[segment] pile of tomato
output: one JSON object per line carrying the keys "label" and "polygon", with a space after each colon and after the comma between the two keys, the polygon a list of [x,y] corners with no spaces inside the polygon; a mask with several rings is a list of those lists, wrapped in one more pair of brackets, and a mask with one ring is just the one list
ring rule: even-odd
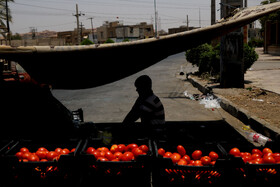
{"label": "pile of tomato", "polygon": [[53,151],[50,151],[45,148],[46,147],[41,147],[35,152],[30,152],[28,148],[24,147],[23,147],[14,155],[20,160],[18,161],[29,162],[39,162],[37,161],[43,162],[50,161],[59,160],[60,156],[61,155],[68,154],[75,151],[75,148],[73,148],[70,152],[70,150],[66,148],[62,149],[63,148],[57,148]]}
{"label": "pile of tomato", "polygon": [[115,144],[110,147],[111,148],[103,147],[94,148],[92,147],[88,147],[85,152],[87,153],[85,154],[90,154],[94,155],[95,159],[99,161],[111,161],[115,162],[122,161],[132,161],[137,159],[139,155],[145,155],[148,153],[149,149],[147,145],[139,145],[135,143],[132,143],[127,145],[123,144]]}
{"label": "pile of tomato", "polygon": [[273,153],[273,151],[269,148],[265,147],[262,151],[259,149],[255,148],[250,152],[241,152],[238,148],[234,147],[229,152],[229,154],[234,156],[236,157],[240,157],[243,159],[244,163],[255,164],[280,164],[280,153],[277,152]]}
{"label": "pile of tomato", "polygon": [[159,148],[158,151],[158,155],[160,155],[165,158],[171,158],[172,162],[175,164],[179,165],[198,166],[202,166],[215,165],[216,160],[220,157],[219,156],[216,152],[212,151],[207,155],[203,155],[202,151],[200,150],[194,150],[190,156],[186,154],[186,150],[185,149],[182,145],[178,145],[177,148],[177,152],[171,153],[173,152],[166,151],[162,148]]}

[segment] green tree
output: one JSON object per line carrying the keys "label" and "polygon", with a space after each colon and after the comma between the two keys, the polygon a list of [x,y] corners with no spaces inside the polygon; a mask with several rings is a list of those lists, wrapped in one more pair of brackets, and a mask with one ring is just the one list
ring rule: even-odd
{"label": "green tree", "polygon": [[186,60],[192,63],[192,65],[196,65],[199,69],[199,73],[203,74],[201,73],[207,72],[211,74],[212,75],[218,74],[219,73],[220,63],[220,58],[219,53],[220,53],[219,49],[219,45],[218,44],[215,48],[211,45],[206,43],[194,48],[193,48],[187,51],[186,54]]}
{"label": "green tree", "polygon": [[[7,28],[6,23],[7,19],[6,8],[6,0],[1,0],[0,0],[0,32],[3,37],[6,38]],[[8,7],[8,16],[9,14],[8,19],[11,23],[12,22],[12,18],[10,9]],[[14,0],[7,0],[9,2],[7,3],[14,2]]]}
{"label": "green tree", "polygon": [[[263,28],[261,28],[263,32],[265,27],[265,22],[269,20],[272,21],[280,20],[280,11],[276,11],[278,12],[275,12],[271,14],[265,16],[259,19],[260,22],[262,27]],[[261,4],[263,5],[271,3],[277,2],[277,0],[269,0],[271,1],[266,0],[264,1],[262,1]]]}
{"label": "green tree", "polygon": [[[199,69],[198,73],[201,74],[205,73],[209,73],[212,76],[218,75],[220,72],[220,45],[213,47],[209,44],[206,43],[199,46],[195,48],[189,49],[191,50],[186,51],[186,58],[192,65],[196,65]],[[244,50],[243,48],[244,58],[244,73],[249,69],[258,58],[258,54],[255,52],[255,48],[248,46],[250,45],[244,44]]]}
{"label": "green tree", "polygon": [[94,44],[91,40],[87,39],[84,39],[81,43],[80,45],[90,45]]}
{"label": "green tree", "polygon": [[106,40],[105,43],[116,43],[111,39],[110,38]]}
{"label": "green tree", "polygon": [[244,71],[245,69],[244,73],[253,65],[255,61],[257,61],[259,56],[258,55],[255,50],[255,48],[248,46],[250,45],[244,44],[244,50],[243,48],[244,58]]}
{"label": "green tree", "polygon": [[15,33],[17,34],[12,35],[11,38],[13,40],[21,40],[22,38],[19,33]]}
{"label": "green tree", "polygon": [[131,41],[127,38],[126,38],[121,42],[128,42]]}

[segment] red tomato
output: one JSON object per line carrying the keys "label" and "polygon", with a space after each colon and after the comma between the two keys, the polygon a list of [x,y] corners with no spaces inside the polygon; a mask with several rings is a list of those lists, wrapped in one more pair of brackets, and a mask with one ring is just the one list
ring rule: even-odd
{"label": "red tomato", "polygon": [[117,151],[118,147],[119,146],[115,144],[111,146],[110,150],[113,154]]}
{"label": "red tomato", "polygon": [[171,159],[174,164],[178,162],[179,162],[180,158],[181,160],[181,155],[178,153],[173,153],[170,158],[171,158]]}
{"label": "red tomato", "polygon": [[40,162],[47,162],[49,160],[45,159],[41,159]]}
{"label": "red tomato", "polygon": [[243,156],[242,158],[244,162],[245,163],[246,163],[252,160],[251,157],[252,156],[245,156],[247,155]]}
{"label": "red tomato", "polygon": [[[104,151],[100,151],[100,157],[105,157],[106,152]],[[108,152],[108,151],[107,150],[107,152]]]}
{"label": "red tomato", "polygon": [[134,148],[138,148],[138,145],[133,143],[134,144],[131,144],[127,145],[125,151],[127,152],[131,152]]}
{"label": "red tomato", "polygon": [[114,155],[115,159],[116,159],[120,160],[122,155],[122,153],[120,152],[115,152]]}
{"label": "red tomato", "polygon": [[28,159],[28,157],[33,153],[28,152],[24,152],[22,156],[22,159]]}
{"label": "red tomato", "polygon": [[29,160],[27,161],[36,162],[34,161],[39,161],[40,160],[38,156],[35,155],[37,154],[30,154],[27,159]]}
{"label": "red tomato", "polygon": [[190,156],[186,155],[185,155],[181,158],[184,159],[188,162],[186,163],[190,163],[191,159]]}
{"label": "red tomato", "polygon": [[180,165],[187,165],[189,163],[184,159],[180,159],[177,164]]}
{"label": "red tomato", "polygon": [[37,151],[41,151],[50,152],[44,147],[40,147],[40,149],[39,147]]}
{"label": "red tomato", "polygon": [[257,161],[261,163],[263,163],[263,159],[261,158],[256,158],[255,161]]}
{"label": "red tomato", "polygon": [[280,162],[280,153],[274,153],[273,156],[276,162],[276,163]]}
{"label": "red tomato", "polygon": [[247,152],[244,152],[244,156],[251,156],[251,153]]}
{"label": "red tomato", "polygon": [[206,166],[211,164],[211,158],[208,156],[203,156],[200,160],[202,164],[202,165]]}
{"label": "red tomato", "polygon": [[193,165],[196,166],[203,166],[201,161],[199,160],[195,160]]}
{"label": "red tomato", "polygon": [[158,155],[164,156],[165,154],[165,150],[163,148],[159,148],[158,151]]}
{"label": "red tomato", "polygon": [[110,160],[113,162],[117,162],[121,160],[118,159],[117,159]]}
{"label": "red tomato", "polygon": [[195,150],[192,154],[192,158],[195,160],[200,160],[202,156],[202,151],[200,150]]}
{"label": "red tomato", "polygon": [[263,156],[263,157],[268,156],[272,156],[273,158],[273,153],[265,153]]}
{"label": "red tomato", "polygon": [[263,159],[263,163],[266,164],[275,164],[276,163],[275,159],[271,156],[264,156]]}
{"label": "red tomato", "polygon": [[[257,158],[251,161],[252,163],[250,164],[262,164],[263,163],[262,158]],[[250,163],[250,162],[249,161],[249,163]]]}
{"label": "red tomato", "polygon": [[139,148],[134,148],[132,151],[132,152],[136,158],[140,155],[143,155],[144,154],[142,150]]}
{"label": "red tomato", "polygon": [[74,148],[73,149],[72,148],[70,152],[72,153],[73,151],[74,153],[76,149]]}
{"label": "red tomato", "polygon": [[55,151],[58,155],[60,155],[62,150],[62,148],[56,148]]}
{"label": "red tomato", "polygon": [[262,156],[263,154],[261,150],[257,149],[252,149],[251,155],[252,154],[253,155],[254,154],[258,154]]}
{"label": "red tomato", "polygon": [[190,160],[189,164],[187,165],[194,165],[195,161],[194,160]]}
{"label": "red tomato", "polygon": [[209,153],[209,157],[210,157],[212,161],[216,161],[219,157],[219,156],[216,152],[212,151]]}
{"label": "red tomato", "polygon": [[116,152],[122,152],[123,153],[125,151],[126,147],[124,144],[119,144],[117,149]]}
{"label": "red tomato", "polygon": [[25,152],[29,152],[29,151],[26,147],[22,147],[20,150],[20,152],[25,153]]}
{"label": "red tomato", "polygon": [[101,155],[99,151],[95,150],[96,151],[92,151],[94,152],[92,153],[96,159],[101,156]]}
{"label": "red tomato", "polygon": [[97,160],[98,161],[103,161],[101,162],[106,161],[110,161],[106,158],[102,157],[98,157]]}
{"label": "red tomato", "polygon": [[172,155],[172,153],[170,152],[166,152],[163,157],[168,158],[170,158]]}
{"label": "red tomato", "polygon": [[216,162],[217,161],[211,161],[211,163],[210,164],[214,166]]}
{"label": "red tomato", "polygon": [[88,147],[86,151],[87,154],[94,154],[92,153],[96,150],[92,147]]}
{"label": "red tomato", "polygon": [[273,157],[275,158],[276,157],[280,157],[280,153],[276,152],[277,153],[273,153]]}
{"label": "red tomato", "polygon": [[42,151],[38,150],[37,152],[36,150],[36,154],[39,158],[40,159],[45,159],[47,154],[47,152],[46,151]]}
{"label": "red tomato", "polygon": [[123,153],[123,154],[121,158],[122,161],[129,161],[133,160],[134,156],[132,152],[127,152]]}
{"label": "red tomato", "polygon": [[263,152],[263,155],[267,153],[273,153],[271,149],[269,148],[264,148],[262,152]]}
{"label": "red tomato", "polygon": [[262,158],[262,156],[260,154],[256,153],[254,153],[254,155],[253,153],[251,157],[253,161],[254,160],[258,158]]}
{"label": "red tomato", "polygon": [[240,155],[240,150],[237,148],[232,148],[229,153],[231,155],[236,156],[234,157],[239,157]]}
{"label": "red tomato", "polygon": [[182,145],[178,145],[177,148],[177,152],[182,156],[184,156],[186,154],[186,150],[185,149]]}
{"label": "red tomato", "polygon": [[18,159],[22,159],[22,157],[24,153],[22,152],[18,152],[15,154]]}
{"label": "red tomato", "polygon": [[109,151],[105,153],[105,158],[106,158],[110,161],[114,159],[115,159],[115,157],[113,153]]}
{"label": "red tomato", "polygon": [[100,147],[96,149],[99,151],[102,152],[108,152],[110,150],[106,147]]}
{"label": "red tomato", "polygon": [[70,153],[70,151],[66,148],[61,151],[61,155],[65,155]]}
{"label": "red tomato", "polygon": [[138,147],[140,148],[138,149],[140,149],[145,153],[146,153],[150,150],[149,149],[147,145],[142,145]]}
{"label": "red tomato", "polygon": [[58,153],[54,151],[49,151],[51,152],[48,152],[46,156],[48,161],[53,161],[55,157],[57,157],[59,154]]}

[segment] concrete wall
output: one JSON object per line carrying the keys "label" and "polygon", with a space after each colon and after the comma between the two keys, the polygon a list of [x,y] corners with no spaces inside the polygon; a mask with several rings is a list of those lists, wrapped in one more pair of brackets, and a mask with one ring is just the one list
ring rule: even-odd
{"label": "concrete wall", "polygon": [[48,38],[44,39],[37,39],[31,40],[33,39],[21,40],[12,40],[11,43],[12,46],[61,46],[65,45],[65,39],[61,38],[57,39],[59,38]]}

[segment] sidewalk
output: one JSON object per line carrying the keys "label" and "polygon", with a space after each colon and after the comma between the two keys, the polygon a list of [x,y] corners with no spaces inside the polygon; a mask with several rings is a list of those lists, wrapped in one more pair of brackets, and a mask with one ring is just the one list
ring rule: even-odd
{"label": "sidewalk", "polygon": [[213,93],[217,97],[221,99],[221,107],[226,111],[247,125],[250,125],[253,130],[269,137],[274,140],[280,140],[280,116],[279,118],[280,104],[280,56],[274,56],[267,54],[263,54],[262,48],[257,48],[256,50],[259,55],[259,58],[245,75],[245,89],[230,88],[226,89],[218,88],[219,83],[213,84],[209,83],[209,81],[203,80],[195,76],[190,76],[190,82],[203,93]]}
{"label": "sidewalk", "polygon": [[258,53],[259,57],[258,61],[255,62],[249,71],[246,72],[245,77],[245,81],[251,85],[267,90],[280,94],[280,56],[275,56],[268,54],[264,54],[263,52],[263,48],[256,48],[256,52]]}

